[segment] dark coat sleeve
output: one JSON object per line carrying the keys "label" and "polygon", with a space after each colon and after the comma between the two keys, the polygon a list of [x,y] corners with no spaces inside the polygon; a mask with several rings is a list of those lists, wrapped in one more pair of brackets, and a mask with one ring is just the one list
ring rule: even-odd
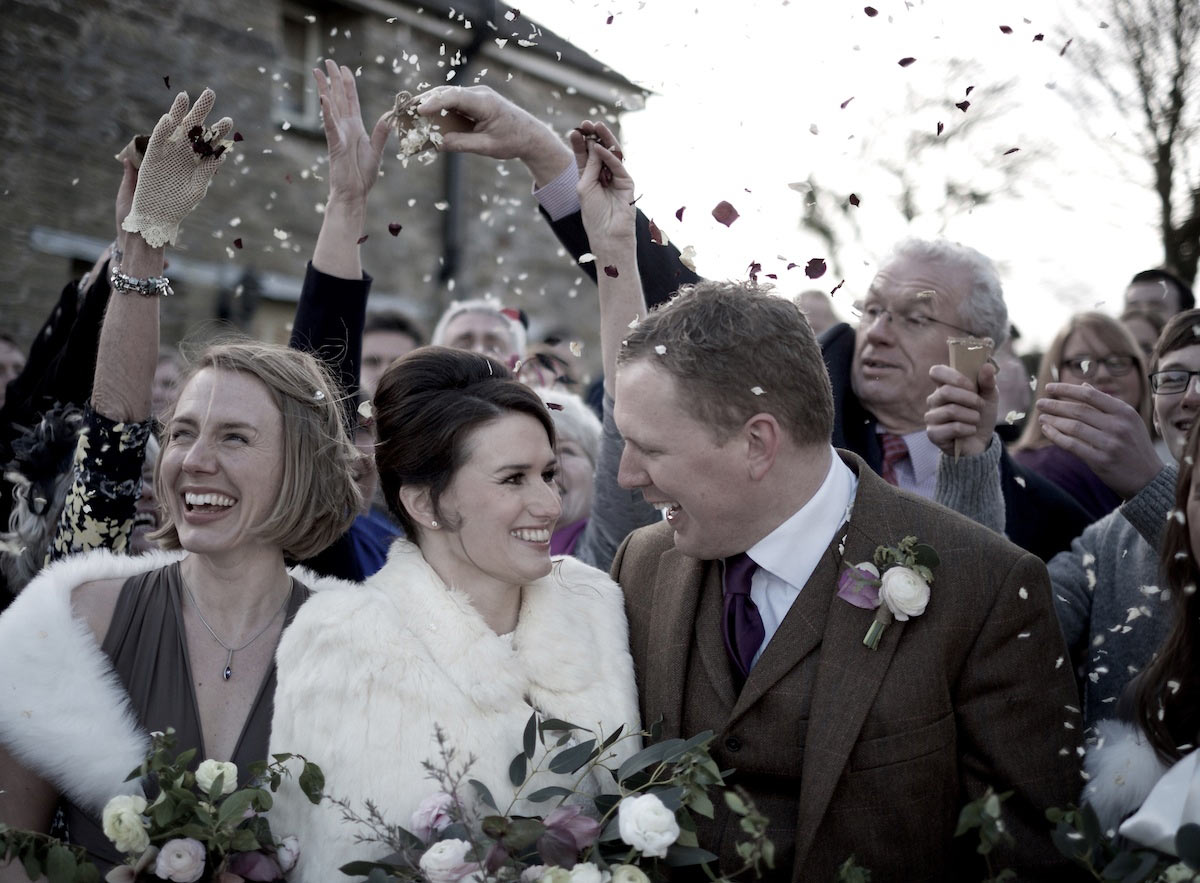
{"label": "dark coat sleeve", "polygon": [[[667,301],[682,285],[698,282],[701,278],[680,261],[678,249],[672,244],[658,246],[651,237],[648,218],[638,209],[636,222],[637,256],[640,276],[647,307],[652,308]],[[542,213],[565,248],[577,259],[590,250],[580,211],[551,222],[543,208]],[[594,260],[579,266],[596,282],[596,271]]]}

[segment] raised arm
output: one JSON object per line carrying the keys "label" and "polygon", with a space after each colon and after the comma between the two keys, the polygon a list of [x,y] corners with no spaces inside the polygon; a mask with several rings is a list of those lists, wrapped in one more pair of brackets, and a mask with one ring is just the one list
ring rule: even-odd
{"label": "raised arm", "polygon": [[382,154],[389,136],[388,114],[381,115],[369,136],[364,125],[354,77],[349,69],[326,59],[324,71],[313,69],[320,99],[329,160],[329,193],[313,257],[307,272],[293,324],[290,346],[313,353],[330,367],[347,393],[346,421],[351,431],[356,423],[353,400],[358,389],[363,327],[371,280],[361,267],[360,244],[365,224],[368,195],[379,176]]}

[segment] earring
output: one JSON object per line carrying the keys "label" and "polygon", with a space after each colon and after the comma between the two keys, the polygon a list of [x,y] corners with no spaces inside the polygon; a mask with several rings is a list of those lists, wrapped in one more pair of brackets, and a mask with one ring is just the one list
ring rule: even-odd
{"label": "earring", "polygon": [[438,529],[439,525],[437,520],[432,520],[430,525],[431,529]]}

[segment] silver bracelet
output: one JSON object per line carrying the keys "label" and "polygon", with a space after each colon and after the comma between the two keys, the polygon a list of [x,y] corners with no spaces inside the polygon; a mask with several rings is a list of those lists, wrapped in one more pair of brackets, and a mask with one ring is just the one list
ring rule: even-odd
{"label": "silver bracelet", "polygon": [[139,279],[128,275],[113,267],[110,271],[110,286],[115,291],[136,293],[145,297],[164,296],[169,296],[174,294],[168,278],[164,276],[158,276],[145,279]]}

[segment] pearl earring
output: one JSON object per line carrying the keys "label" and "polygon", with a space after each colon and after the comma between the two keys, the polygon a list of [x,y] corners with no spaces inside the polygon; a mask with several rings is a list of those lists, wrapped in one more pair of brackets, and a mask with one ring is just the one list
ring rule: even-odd
{"label": "pearl earring", "polygon": [[437,520],[432,520],[430,525],[432,529],[438,529],[439,525]]}

